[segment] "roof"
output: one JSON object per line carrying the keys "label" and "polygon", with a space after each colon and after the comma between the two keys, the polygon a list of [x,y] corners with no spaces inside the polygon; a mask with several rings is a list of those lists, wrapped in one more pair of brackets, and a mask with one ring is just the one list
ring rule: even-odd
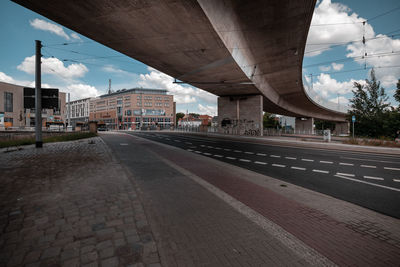
{"label": "roof", "polygon": [[117,91],[110,94],[106,94],[99,96],[100,98],[118,95],[125,94],[129,94],[127,93],[134,94],[162,94],[166,95],[166,94],[168,91],[164,89],[158,89],[140,88],[133,88],[131,89],[122,89]]}

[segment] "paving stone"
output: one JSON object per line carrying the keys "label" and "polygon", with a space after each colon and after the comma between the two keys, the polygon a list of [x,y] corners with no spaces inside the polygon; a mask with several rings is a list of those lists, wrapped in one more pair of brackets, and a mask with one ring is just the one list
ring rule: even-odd
{"label": "paving stone", "polygon": [[41,257],[41,259],[46,259],[55,257],[59,256],[61,249],[60,247],[51,247],[47,249],[43,252],[43,253]]}
{"label": "paving stone", "polygon": [[101,261],[101,266],[108,267],[114,267],[118,266],[119,262],[118,258],[117,257],[113,257],[113,258],[106,259]]}

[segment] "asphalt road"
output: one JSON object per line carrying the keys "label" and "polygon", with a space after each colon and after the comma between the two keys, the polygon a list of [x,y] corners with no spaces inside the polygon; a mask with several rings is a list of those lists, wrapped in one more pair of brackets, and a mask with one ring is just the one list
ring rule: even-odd
{"label": "asphalt road", "polygon": [[343,151],[323,150],[242,142],[212,138],[177,134],[173,133],[136,132],[131,134],[169,145],[181,148],[193,153],[212,158],[294,184],[356,204],[396,218],[400,218],[400,156],[377,155],[373,154]]}

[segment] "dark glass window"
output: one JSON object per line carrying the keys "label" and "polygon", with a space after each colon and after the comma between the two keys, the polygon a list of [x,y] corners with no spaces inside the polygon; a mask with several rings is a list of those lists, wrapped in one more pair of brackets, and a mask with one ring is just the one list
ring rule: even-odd
{"label": "dark glass window", "polygon": [[9,92],[4,92],[4,108],[5,112],[13,112],[13,93]]}

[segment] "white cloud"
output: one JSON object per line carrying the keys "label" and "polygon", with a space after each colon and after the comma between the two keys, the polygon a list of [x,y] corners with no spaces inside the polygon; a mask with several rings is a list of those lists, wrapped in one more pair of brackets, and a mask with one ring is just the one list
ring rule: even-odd
{"label": "white cloud", "polygon": [[349,104],[349,99],[345,97],[341,96],[340,96],[338,97],[337,97],[329,99],[329,101],[330,101],[336,104],[339,103],[340,105],[345,104]]}
{"label": "white cloud", "polygon": [[64,31],[62,27],[57,25],[53,23],[48,22],[44,20],[38,19],[37,18],[32,21],[30,21],[30,25],[36,29],[47,31],[48,31],[64,38],[68,40],[70,40],[70,38]]}
{"label": "white cloud", "polygon": [[202,90],[193,87],[187,86],[181,86],[183,85],[173,83],[174,79],[172,77],[152,68],[148,68],[150,73],[143,75],[142,73],[140,76],[140,80],[138,83],[140,86],[149,88],[166,89],[174,95],[175,101],[179,104],[188,103],[192,103],[202,100],[206,102],[211,104],[215,104],[217,100],[217,96]]}
{"label": "white cloud", "polygon": [[81,39],[77,33],[71,33],[70,35],[73,39],[80,40],[81,40]]}
{"label": "white cloud", "polygon": [[127,76],[126,75],[137,77],[139,77],[139,75],[135,73],[129,72],[118,68],[113,65],[106,65],[101,69],[104,71],[110,73],[123,75]]}
{"label": "white cloud", "polygon": [[331,66],[321,66],[318,68],[322,71],[327,72],[325,71],[330,71],[331,70]]}
{"label": "white cloud", "polygon": [[198,110],[199,110],[201,114],[206,114],[212,116],[216,116],[217,114],[217,106],[215,105],[205,105],[205,106],[201,104],[198,104]]}
{"label": "white cloud", "polygon": [[[71,79],[76,78],[83,77],[88,71],[87,67],[81,63],[71,64],[66,67],[63,62],[56,58],[46,58],[42,57],[42,74],[50,74],[65,79]],[[26,57],[22,63],[16,68],[29,74],[35,74],[35,57],[34,55],[30,57]]]}
{"label": "white cloud", "polygon": [[[29,87],[35,87],[35,81],[27,81],[14,79],[14,78],[2,72],[0,72],[0,81],[3,82],[17,85]],[[42,83],[41,86],[43,88],[55,88],[46,83]]]}
{"label": "white cloud", "polygon": [[[366,20],[355,13],[351,13],[351,9],[344,5],[339,3],[331,3],[331,0],[322,0],[315,10],[312,19],[311,25],[333,24],[334,25],[311,26],[307,39],[306,52],[305,56],[315,56],[321,54],[325,49],[329,50],[331,46],[337,43],[344,43],[353,41],[356,39],[362,40],[363,32],[363,26],[362,22]],[[366,22],[365,28],[366,38],[374,35],[372,27]],[[350,23],[348,24],[342,24],[344,23]]]}
{"label": "white cloud", "polygon": [[71,100],[75,100],[84,98],[95,97],[101,94],[99,92],[94,86],[92,86],[85,84],[70,84],[60,90],[67,93],[70,93]]}
{"label": "white cloud", "polygon": [[[399,76],[400,78],[400,68],[390,68],[392,67],[386,68],[386,66],[398,66],[400,61],[400,39],[393,39],[385,35],[378,34],[375,39],[371,40],[367,40],[365,47],[365,51],[367,52],[367,56],[365,59],[357,60],[356,62],[363,66],[366,62],[367,67],[374,67],[377,79],[381,81],[383,86],[386,87],[394,86],[396,83]],[[350,57],[354,57],[362,55],[364,52],[364,46],[360,43],[355,43],[347,46],[347,50],[350,52],[345,56]],[[391,53],[396,52],[398,53]]]}
{"label": "white cloud", "polygon": [[339,71],[339,70],[343,69],[344,65],[345,64],[342,64],[332,63],[332,67],[335,71]]}
{"label": "white cloud", "polygon": [[328,74],[323,74],[322,72],[317,78],[317,82],[316,80],[313,84],[313,88],[315,92],[316,92],[324,98],[326,99],[334,97],[337,97],[337,94],[341,95],[345,95],[351,93],[354,88],[353,89],[354,82],[362,83],[362,84],[366,82],[362,80],[356,80],[352,79],[349,81],[340,82],[334,79]]}

